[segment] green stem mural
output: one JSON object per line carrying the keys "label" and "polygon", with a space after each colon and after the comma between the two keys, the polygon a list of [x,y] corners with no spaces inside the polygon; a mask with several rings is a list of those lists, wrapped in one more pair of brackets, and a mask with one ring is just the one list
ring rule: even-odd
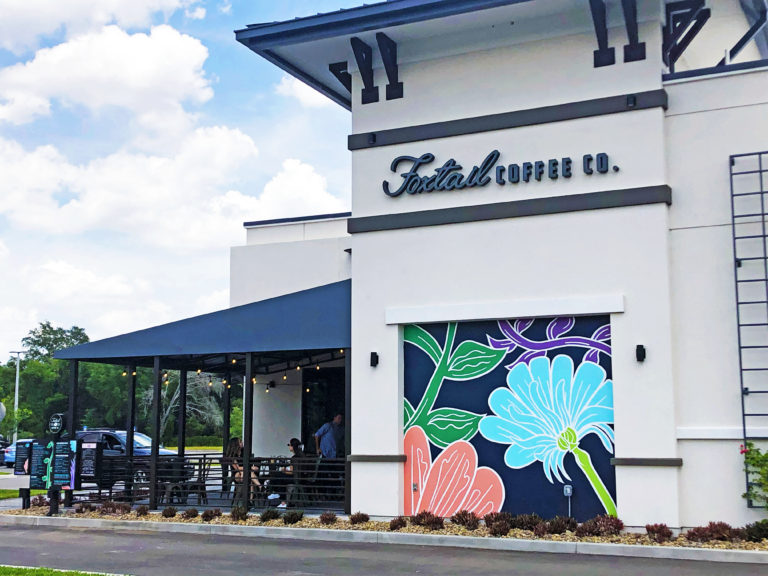
{"label": "green stem mural", "polygon": [[589,454],[577,447],[571,450],[574,455],[579,466],[582,471],[588,478],[593,489],[597,495],[605,509],[607,514],[611,516],[617,516],[616,506],[609,492],[594,468]]}
{"label": "green stem mural", "polygon": [[425,432],[429,441],[442,449],[459,440],[469,440],[476,434],[481,420],[485,415],[470,412],[454,408],[443,408],[433,409],[442,386],[445,380],[464,381],[478,378],[494,370],[506,355],[506,350],[497,350],[473,341],[462,341],[452,353],[457,329],[457,323],[448,323],[445,341],[443,348],[425,329],[415,325],[406,326],[404,330],[404,341],[418,347],[428,355],[436,366],[426,390],[416,409],[405,399],[404,404],[404,427],[405,431],[414,426],[420,426]]}

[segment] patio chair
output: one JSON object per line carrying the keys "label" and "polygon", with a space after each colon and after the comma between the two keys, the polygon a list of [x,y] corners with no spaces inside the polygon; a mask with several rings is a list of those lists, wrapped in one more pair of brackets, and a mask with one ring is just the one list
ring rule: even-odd
{"label": "patio chair", "polygon": [[212,459],[208,459],[205,455],[198,464],[196,478],[187,484],[187,492],[189,495],[193,494],[197,495],[198,505],[208,504],[207,487],[207,483],[212,464]]}

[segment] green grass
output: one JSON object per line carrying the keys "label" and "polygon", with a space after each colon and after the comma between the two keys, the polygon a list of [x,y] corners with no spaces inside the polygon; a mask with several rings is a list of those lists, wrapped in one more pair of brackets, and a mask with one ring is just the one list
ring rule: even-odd
{"label": "green grass", "polygon": [[[18,489],[2,489],[0,492],[0,500],[4,500],[9,499],[18,498],[19,494]],[[31,490],[31,496],[39,495],[48,493],[44,490]],[[0,576],[3,576],[3,572],[0,571]]]}
{"label": "green grass", "polygon": [[62,571],[46,568],[27,568],[7,566],[0,565],[0,576],[78,576],[96,574],[94,573],[75,571]]}
{"label": "green grass", "polygon": [[[189,446],[184,449],[188,452],[190,451],[203,452],[211,452],[218,453],[222,452],[222,446]],[[176,451],[178,447],[174,446],[166,446],[165,448],[169,450]]]}

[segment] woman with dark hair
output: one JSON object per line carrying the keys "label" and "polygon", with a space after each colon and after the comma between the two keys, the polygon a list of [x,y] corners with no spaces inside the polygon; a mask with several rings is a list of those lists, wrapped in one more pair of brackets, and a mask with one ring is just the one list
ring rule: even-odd
{"label": "woman with dark hair", "polygon": [[[235,484],[243,484],[243,443],[239,438],[234,437],[229,440],[224,456],[224,463],[231,469],[232,475],[232,479]],[[257,487],[261,487],[261,483],[258,479],[258,472],[252,465],[250,474],[251,488]],[[222,472],[229,477],[229,470]]]}

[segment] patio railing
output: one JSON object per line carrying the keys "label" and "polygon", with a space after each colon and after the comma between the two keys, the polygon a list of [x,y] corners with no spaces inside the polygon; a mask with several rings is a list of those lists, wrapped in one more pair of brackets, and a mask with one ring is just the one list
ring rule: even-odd
{"label": "patio railing", "polygon": [[[328,459],[308,456],[296,459],[281,457],[252,457],[248,499],[249,509],[259,509],[276,506],[284,502],[291,507],[322,510],[343,510],[345,494],[345,459]],[[225,458],[219,453],[189,455],[184,457],[163,455],[158,457],[155,489],[155,499],[158,507],[173,506],[180,508],[218,508],[225,509],[244,504],[246,486],[237,470],[242,470],[242,459]],[[151,504],[150,475],[151,458],[147,456],[104,457],[98,477],[83,477],[83,489],[75,494],[75,502],[123,501],[134,505]]]}

